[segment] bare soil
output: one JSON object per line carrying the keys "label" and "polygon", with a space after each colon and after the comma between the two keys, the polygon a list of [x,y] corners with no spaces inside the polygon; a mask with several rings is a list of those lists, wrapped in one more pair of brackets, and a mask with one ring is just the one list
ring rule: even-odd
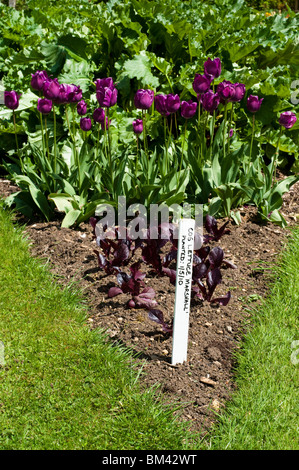
{"label": "bare soil", "polygon": [[[216,244],[224,250],[225,258],[237,265],[237,269],[223,269],[223,282],[217,289],[217,295],[231,290],[232,297],[227,306],[223,307],[195,300],[191,301],[188,355],[187,361],[182,365],[171,366],[172,337],[163,333],[161,327],[148,319],[147,311],[143,309],[129,309],[125,306],[130,297],[125,294],[109,299],[107,295],[109,288],[117,285],[115,275],[108,276],[100,270],[94,250],[98,249],[92,235],[92,228],[87,222],[74,229],[61,228],[59,219],[49,223],[39,221],[26,221],[21,217],[16,216],[16,222],[26,223],[26,232],[29,238],[31,254],[47,263],[58,282],[65,286],[71,284],[82,290],[88,309],[87,322],[91,329],[100,328],[106,331],[111,341],[131,349],[133,361],[143,367],[140,379],[142,387],[158,386],[167,403],[179,403],[181,418],[190,421],[190,428],[205,434],[216,419],[216,414],[230,398],[235,389],[234,372],[236,366],[235,353],[240,347],[244,336],[250,327],[253,310],[267,294],[271,285],[269,270],[286,244],[289,230],[270,224],[261,224],[258,219],[256,209],[252,206],[241,207],[242,225],[228,224],[229,232]],[[175,289],[167,277],[157,278],[149,266],[142,265],[142,271],[147,273],[146,284],[156,290],[159,307],[163,312],[167,321],[172,322]],[[295,225],[299,215],[299,182],[284,197],[282,212],[291,227]],[[0,195],[4,197],[17,189],[3,177],[0,181]]]}

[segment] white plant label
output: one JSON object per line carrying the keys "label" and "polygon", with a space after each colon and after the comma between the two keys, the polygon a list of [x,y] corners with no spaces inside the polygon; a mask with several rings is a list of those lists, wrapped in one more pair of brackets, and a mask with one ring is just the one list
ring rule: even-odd
{"label": "white plant label", "polygon": [[189,320],[192,278],[193,258],[195,222],[192,218],[191,219],[180,219],[178,245],[177,267],[176,274],[175,306],[174,311],[173,336],[172,353],[172,364],[182,363],[187,360]]}

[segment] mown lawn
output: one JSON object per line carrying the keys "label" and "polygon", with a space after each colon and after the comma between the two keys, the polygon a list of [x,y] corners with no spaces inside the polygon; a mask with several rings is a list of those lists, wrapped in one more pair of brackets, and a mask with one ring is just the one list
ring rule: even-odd
{"label": "mown lawn", "polygon": [[57,286],[47,268],[28,255],[27,244],[21,229],[13,225],[9,215],[0,208],[0,340],[3,344],[5,364],[0,367],[0,449],[36,449],[163,450],[230,449],[235,450],[298,449],[299,357],[298,311],[299,297],[299,229],[293,230],[288,248],[281,258],[273,275],[271,294],[253,314],[252,326],[237,354],[237,367],[234,377],[239,388],[218,417],[218,423],[204,441],[186,431],[188,426],[173,418],[172,409],[163,404],[157,390],[141,391],[138,378],[140,371],[136,368],[130,351],[113,346],[106,340],[103,332],[90,331],[86,323],[86,308],[79,294],[70,288],[63,290]]}
{"label": "mown lawn", "polygon": [[85,321],[86,310],[79,296],[69,289],[62,290],[56,285],[47,269],[29,256],[26,241],[22,238],[20,229],[13,226],[7,214],[0,210],[0,340],[4,345],[5,367],[0,367],[0,449],[102,449],[127,449],[183,449],[189,446],[185,428],[173,419],[171,410],[160,404],[154,389],[141,393],[138,381],[139,370],[133,366],[131,352],[109,345],[103,333],[90,331]]}

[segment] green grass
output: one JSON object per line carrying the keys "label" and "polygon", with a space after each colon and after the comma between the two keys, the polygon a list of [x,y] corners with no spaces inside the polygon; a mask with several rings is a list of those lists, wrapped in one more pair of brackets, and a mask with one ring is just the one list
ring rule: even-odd
{"label": "green grass", "polygon": [[155,449],[189,449],[187,428],[173,418],[172,410],[161,402],[157,391],[152,389],[141,393],[138,379],[139,370],[134,366],[130,351],[113,346],[108,343],[103,332],[90,331],[86,323],[86,310],[78,295],[70,289],[60,290],[46,268],[29,256],[26,242],[20,229],[13,226],[8,215],[2,211],[0,206],[0,341],[4,343],[5,365],[0,368],[0,449],[20,450],[27,449],[67,450],[94,449],[106,450]]}
{"label": "green grass", "polygon": [[274,283],[271,294],[254,313],[252,327],[236,357],[238,365],[235,378],[238,389],[231,401],[227,404],[225,412],[219,416],[219,423],[210,437],[209,448],[214,449],[243,450],[299,450],[299,387],[299,343],[293,343],[299,340],[298,322],[299,314],[299,228],[291,232],[293,233],[288,248],[283,254],[276,269],[273,273]]}
{"label": "green grass", "polygon": [[204,442],[187,431],[187,424],[173,419],[173,408],[166,407],[156,389],[141,392],[136,367],[130,351],[110,345],[102,332],[90,331],[86,323],[86,309],[80,296],[72,288],[60,289],[47,269],[29,256],[26,242],[21,229],[12,225],[10,218],[0,207],[0,341],[4,342],[5,366],[0,368],[0,449],[44,449],[155,450],[226,449],[233,450],[298,449],[298,420],[299,346],[293,342],[299,340],[298,323],[299,285],[299,229],[294,230],[289,245],[273,275],[271,295],[254,311],[251,328],[237,354],[236,384],[238,388],[224,410],[218,417],[218,422]]}

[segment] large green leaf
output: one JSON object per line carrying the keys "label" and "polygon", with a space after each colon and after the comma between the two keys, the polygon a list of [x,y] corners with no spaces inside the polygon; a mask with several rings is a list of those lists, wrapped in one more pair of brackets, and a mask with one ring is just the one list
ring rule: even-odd
{"label": "large green leaf", "polygon": [[135,56],[134,59],[129,59],[124,62],[121,72],[121,76],[119,79],[124,76],[128,76],[130,78],[137,78],[144,87],[149,87],[156,88],[159,86],[159,82],[158,78],[153,75],[151,71],[152,65],[153,65],[150,59],[146,53],[146,51],[141,51],[139,55]]}

